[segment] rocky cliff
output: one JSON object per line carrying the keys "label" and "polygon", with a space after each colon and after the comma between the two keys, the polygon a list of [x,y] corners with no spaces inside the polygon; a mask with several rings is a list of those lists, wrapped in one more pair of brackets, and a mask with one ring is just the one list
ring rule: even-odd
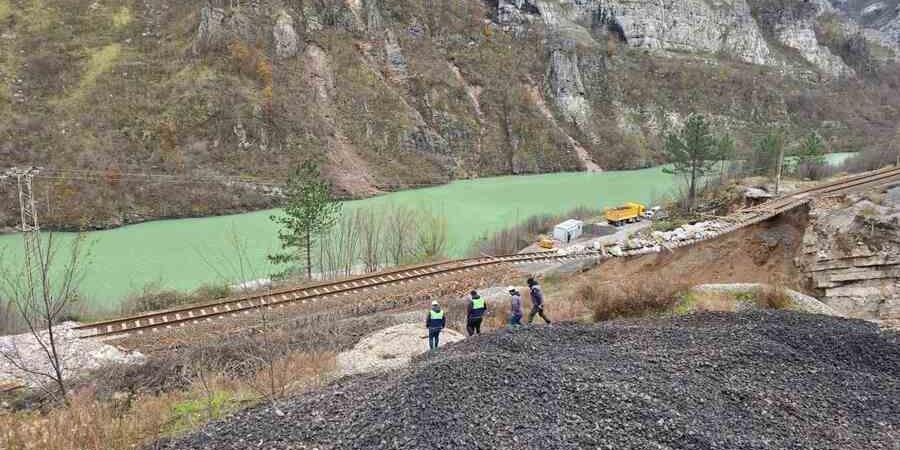
{"label": "rocky cliff", "polygon": [[[268,179],[284,178],[290,166],[310,157],[322,162],[338,193],[353,197],[477,176],[638,167],[659,162],[660,136],[694,111],[710,115],[717,127],[730,129],[745,150],[753,136],[775,122],[795,131],[820,130],[835,150],[875,147],[887,142],[900,115],[894,100],[900,78],[884,66],[896,56],[888,42],[893,19],[874,19],[854,2],[783,0],[430,0],[426,1],[340,0],[142,0],[74,0],[62,3],[39,0],[0,0],[0,131],[0,159],[7,165],[35,165],[107,171],[107,182],[89,184],[65,179],[45,181],[61,206],[45,216],[51,226],[80,223],[107,226],[159,217],[204,215],[270,206],[274,199],[255,189],[132,183],[115,175],[134,171],[192,175],[247,175]],[[4,188],[0,223],[14,223],[11,193]]]}
{"label": "rocky cliff", "polygon": [[878,321],[887,326],[900,327],[900,187],[895,187],[883,192],[871,192],[862,196],[849,196],[843,199],[826,199],[815,203],[810,215],[810,222],[804,235],[802,255],[797,259],[812,287],[818,291],[823,302],[848,316]]}

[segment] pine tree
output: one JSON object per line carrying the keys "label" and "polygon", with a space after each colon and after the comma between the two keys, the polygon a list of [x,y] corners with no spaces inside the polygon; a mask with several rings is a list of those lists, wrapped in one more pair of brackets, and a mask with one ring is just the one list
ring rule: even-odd
{"label": "pine tree", "polygon": [[780,162],[778,161],[784,146],[784,141],[780,132],[776,131],[770,131],[765,135],[756,141],[753,148],[751,164],[753,171],[753,175],[757,175],[774,176]]}
{"label": "pine tree", "polygon": [[685,176],[689,186],[689,192],[688,203],[689,209],[693,209],[695,200],[698,181],[712,170],[715,165],[719,160],[719,156],[715,138],[711,134],[708,123],[702,115],[695,114],[690,116],[680,132],[667,135],[664,152],[671,166],[664,169],[665,173]]}
{"label": "pine tree", "polygon": [[724,183],[728,163],[734,159],[736,151],[735,141],[730,134],[726,133],[717,140],[718,157],[721,162],[721,171],[720,178]]}
{"label": "pine tree", "polygon": [[824,164],[826,160],[824,154],[824,145],[820,136],[815,132],[811,132],[804,140],[800,147],[798,155],[800,163]]}
{"label": "pine tree", "polygon": [[[283,252],[268,256],[270,261],[276,264],[295,264],[305,266],[307,277],[312,278],[312,249],[319,234],[326,232],[333,227],[340,213],[342,205],[332,197],[329,183],[321,177],[318,165],[312,161],[307,161],[298,168],[294,169],[289,177],[285,190],[284,215],[271,215],[271,220],[282,226],[278,234]],[[293,268],[289,268],[284,272],[288,272]]]}
{"label": "pine tree", "polygon": [[797,174],[805,178],[817,179],[822,175],[826,160],[824,153],[824,145],[820,136],[816,132],[811,132],[800,144],[797,154]]}

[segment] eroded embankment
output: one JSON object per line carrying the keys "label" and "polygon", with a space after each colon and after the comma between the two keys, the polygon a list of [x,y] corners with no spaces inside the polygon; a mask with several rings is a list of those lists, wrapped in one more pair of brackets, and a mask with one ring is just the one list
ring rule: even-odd
{"label": "eroded embankment", "polygon": [[716,239],[702,242],[690,246],[634,258],[613,258],[602,263],[592,274],[602,281],[618,281],[630,278],[637,280],[655,278],[686,286],[711,283],[761,283],[774,284],[799,289],[803,284],[802,276],[795,263],[795,258],[799,252],[808,219],[808,210],[804,207],[769,220],[722,236]]}

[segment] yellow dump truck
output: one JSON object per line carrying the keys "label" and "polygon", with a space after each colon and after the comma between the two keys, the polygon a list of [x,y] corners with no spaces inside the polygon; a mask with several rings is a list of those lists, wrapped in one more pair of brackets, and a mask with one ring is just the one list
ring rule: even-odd
{"label": "yellow dump truck", "polygon": [[541,235],[538,240],[538,244],[540,248],[550,249],[554,248],[554,243],[552,239],[545,235]]}
{"label": "yellow dump truck", "polygon": [[610,225],[617,226],[627,223],[640,221],[646,210],[645,206],[637,203],[628,203],[614,208],[608,208],[604,211],[606,219]]}

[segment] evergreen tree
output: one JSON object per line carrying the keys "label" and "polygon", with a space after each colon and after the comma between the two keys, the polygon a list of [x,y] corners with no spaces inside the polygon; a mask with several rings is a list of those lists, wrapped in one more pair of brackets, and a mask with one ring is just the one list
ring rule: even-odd
{"label": "evergreen tree", "polygon": [[824,154],[824,145],[820,136],[815,132],[811,132],[804,140],[800,147],[798,154],[800,164],[802,163],[824,164],[826,160]]}
{"label": "evergreen tree", "polygon": [[821,177],[824,172],[825,164],[825,145],[822,141],[817,132],[811,132],[803,140],[800,144],[800,148],[797,151],[797,168],[796,172],[800,177],[815,179]]}
{"label": "evergreen tree", "polygon": [[727,166],[734,158],[736,151],[735,141],[730,134],[726,133],[717,140],[718,151],[718,157],[722,164],[720,177],[723,182],[726,175]]}
{"label": "evergreen tree", "polygon": [[799,176],[806,178],[815,179],[819,178],[824,172],[826,161],[824,154],[824,145],[820,136],[816,132],[811,132],[800,145],[797,153],[796,172]]}
{"label": "evergreen tree", "polygon": [[751,161],[752,175],[758,175],[773,176],[778,167],[778,160],[784,146],[783,138],[780,132],[772,130],[757,140],[754,145]]}
{"label": "evergreen tree", "polygon": [[698,181],[711,170],[719,160],[718,148],[716,144],[716,140],[711,134],[708,123],[702,115],[696,114],[690,116],[682,129],[679,133],[671,133],[667,135],[664,149],[664,153],[672,166],[664,169],[665,173],[680,175],[684,176],[688,182],[689,194],[688,199],[689,209],[693,209],[695,200]]}
{"label": "evergreen tree", "polygon": [[[294,169],[289,177],[285,190],[284,215],[271,215],[271,220],[282,226],[278,234],[283,252],[268,256],[269,260],[276,264],[297,264],[305,266],[307,277],[312,278],[312,249],[318,234],[326,232],[333,227],[343,206],[332,197],[329,183],[322,178],[317,164],[312,161],[306,161],[298,168]],[[291,271],[289,267],[285,272]]]}

